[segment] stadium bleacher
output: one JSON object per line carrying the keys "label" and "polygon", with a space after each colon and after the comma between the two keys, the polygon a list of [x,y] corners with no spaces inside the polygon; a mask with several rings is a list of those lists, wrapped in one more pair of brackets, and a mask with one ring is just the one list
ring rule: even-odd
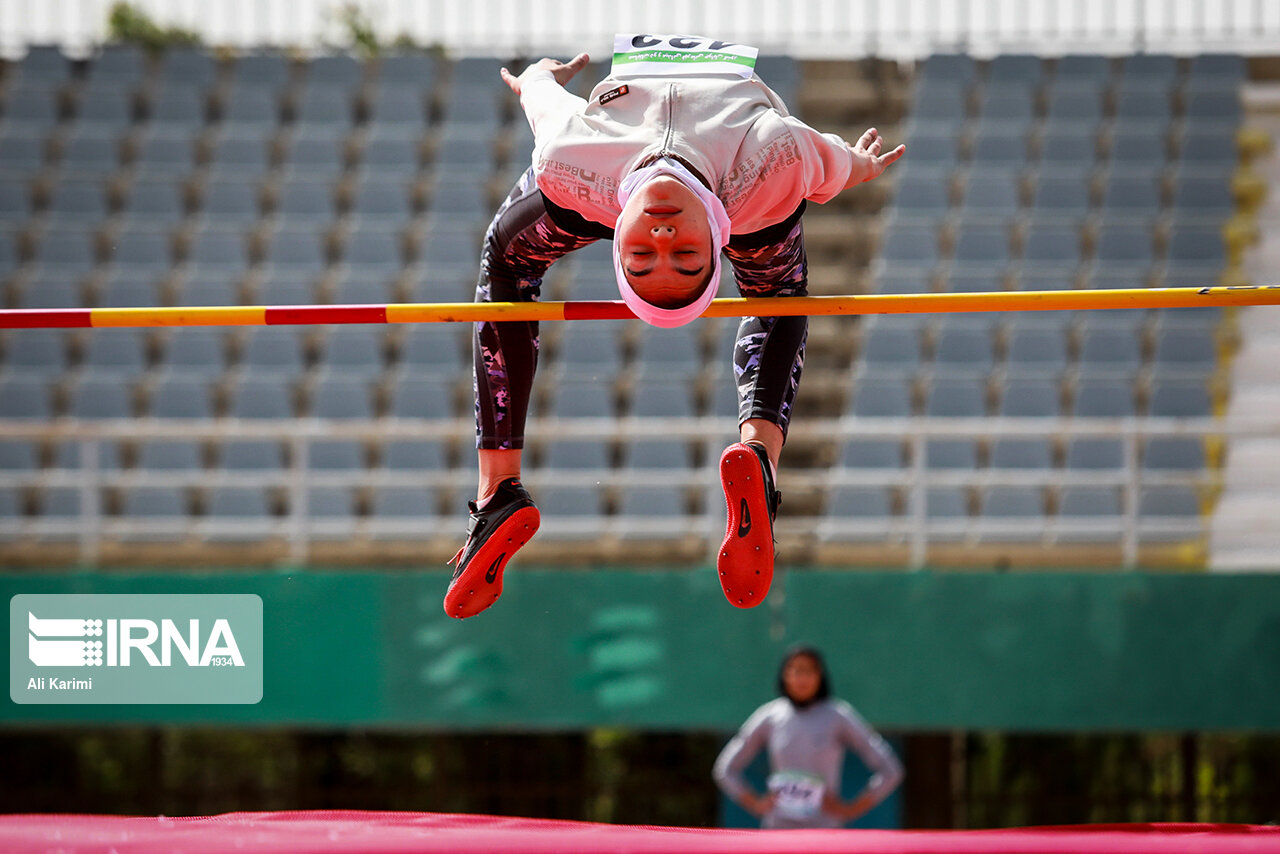
{"label": "stadium bleacher", "polygon": [[[484,224],[533,151],[530,132],[489,56],[448,59],[406,53],[363,62],[341,54],[300,59],[269,51],[227,58],[185,48],[154,57],[115,46],[84,62],[39,49],[0,68],[0,287],[8,307],[40,307],[470,300]],[[1231,216],[1244,63],[1232,56],[1000,56],[988,61],[941,53],[920,62],[900,128],[909,156],[891,172],[867,289],[885,294],[1232,282],[1232,252],[1224,228]],[[322,463],[317,443],[300,459],[279,439],[121,439],[123,473],[180,472],[180,484],[108,482],[102,504],[124,538],[155,535],[146,520],[162,516],[172,537],[247,540],[284,536],[290,465],[322,473],[304,501],[318,536],[374,540],[439,538],[471,487],[474,450],[468,447],[470,360],[466,330],[444,327],[221,330],[13,331],[2,336],[0,420],[19,422],[131,419],[383,421],[445,419],[457,429],[429,437],[375,436]],[[907,419],[925,426],[960,417],[1031,426],[1048,419],[1202,417],[1219,412],[1225,333],[1222,312],[1137,311],[850,319],[850,359],[839,364],[834,417]],[[1055,431],[1030,436],[862,436],[832,434],[817,465],[789,472],[809,498],[783,506],[782,539],[817,530],[823,545],[898,539],[913,519],[935,522],[944,541],[1052,543],[1081,536],[1079,517],[1125,512],[1111,497],[1130,467],[1183,479],[1146,485],[1135,499],[1140,537],[1163,543],[1205,510],[1212,463],[1199,440],[1147,438],[1135,458],[1117,439]],[[629,323],[545,324],[536,419],[721,418],[732,431],[732,378],[726,369],[732,323],[656,331]],[[720,517],[700,443],[540,439],[530,482],[547,493],[547,538],[580,545],[591,523],[624,539],[716,531]],[[0,445],[0,536],[12,543],[38,536],[43,518],[74,516],[82,496],[65,486],[79,464],[43,438]],[[607,245],[579,251],[547,279],[544,297],[614,299]],[[790,100],[804,87],[803,62],[767,56],[767,79]],[[582,467],[600,472],[603,486],[558,483],[556,472]],[[619,479],[636,470],[677,482],[618,490]],[[426,485],[384,479],[400,472],[432,472]],[[239,470],[267,478],[249,486],[223,478]],[[1093,539],[1116,544],[1122,532],[1108,524]],[[822,363],[822,340],[812,341],[810,363]],[[102,441],[97,467],[116,465]]]}

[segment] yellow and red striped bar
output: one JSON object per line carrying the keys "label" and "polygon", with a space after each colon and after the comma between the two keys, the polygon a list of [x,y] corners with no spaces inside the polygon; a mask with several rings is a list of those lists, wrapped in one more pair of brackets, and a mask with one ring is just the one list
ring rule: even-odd
{"label": "yellow and red striped bar", "polygon": [[[622,301],[573,301],[567,302],[497,303],[413,303],[370,305],[218,306],[0,310],[0,329],[37,328],[163,327],[541,321],[635,318]],[[715,299],[702,317],[942,313],[1166,308],[1263,305],[1280,305],[1280,285],[1228,287],[902,294]]]}

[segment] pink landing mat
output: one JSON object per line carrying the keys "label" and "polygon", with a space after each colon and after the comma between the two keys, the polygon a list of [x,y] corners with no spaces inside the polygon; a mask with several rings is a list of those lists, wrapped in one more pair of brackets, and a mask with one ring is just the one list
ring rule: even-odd
{"label": "pink landing mat", "polygon": [[316,851],[349,854],[454,854],[665,854],[669,852],[746,854],[850,852],[854,854],[1053,854],[1111,852],[1118,854],[1214,854],[1230,852],[1280,852],[1280,827],[1218,824],[1115,824],[958,831],[810,830],[768,831],[632,826],[459,814],[341,811],[300,811],[292,812],[243,812],[204,817],[132,817],[58,814],[0,815],[0,850],[8,854],[88,854],[224,854],[229,851],[262,854],[311,854]]}

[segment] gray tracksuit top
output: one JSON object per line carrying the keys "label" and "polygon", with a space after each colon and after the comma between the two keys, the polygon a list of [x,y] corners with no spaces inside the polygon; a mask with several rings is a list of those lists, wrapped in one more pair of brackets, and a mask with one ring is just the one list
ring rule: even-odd
{"label": "gray tracksuit top", "polygon": [[799,709],[783,696],[759,707],[720,753],[712,772],[717,785],[735,801],[750,789],[742,773],[762,749],[767,749],[770,766],[769,789],[779,795],[774,810],[763,818],[763,827],[776,828],[822,827],[832,828],[841,826],[839,819],[813,807],[826,791],[840,797],[841,771],[846,748],[856,753],[873,774],[864,791],[879,802],[897,787],[903,775],[902,765],[884,739],[846,702],[830,698]]}

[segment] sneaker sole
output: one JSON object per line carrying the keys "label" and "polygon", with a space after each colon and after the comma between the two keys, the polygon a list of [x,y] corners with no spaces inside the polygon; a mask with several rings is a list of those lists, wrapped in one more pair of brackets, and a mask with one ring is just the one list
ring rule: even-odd
{"label": "sneaker sole", "polygon": [[757,606],[764,600],[771,586],[775,557],[771,522],[760,461],[752,450],[739,446],[729,446],[721,456],[720,471],[727,509],[727,524],[725,538],[719,550],[716,563],[719,580],[727,600],[736,607],[749,608]]}
{"label": "sneaker sole", "polygon": [[504,569],[511,557],[533,537],[540,525],[540,513],[536,507],[526,507],[515,511],[493,532],[468,562],[466,567],[451,583],[444,599],[444,610],[449,616],[459,619],[472,617],[490,607],[502,594]]}

